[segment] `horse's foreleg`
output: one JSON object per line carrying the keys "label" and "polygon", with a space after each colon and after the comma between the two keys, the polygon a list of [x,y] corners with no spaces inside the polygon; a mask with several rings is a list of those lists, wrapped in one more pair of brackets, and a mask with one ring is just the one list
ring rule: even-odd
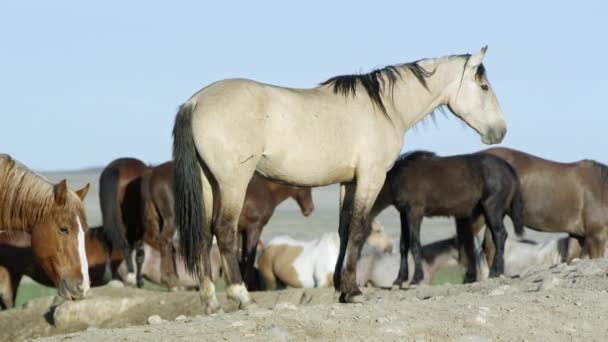
{"label": "horse's foreleg", "polygon": [[340,240],[339,253],[335,267],[333,277],[333,281],[336,291],[340,291],[341,277],[348,240],[350,219],[351,219],[353,207],[355,191],[356,187],[354,183],[346,183],[340,185],[340,199],[339,206],[340,210],[339,215],[339,226],[338,231]]}
{"label": "horse's foreleg", "polygon": [[135,259],[137,268],[136,271],[136,284],[138,288],[143,288],[144,284],[143,277],[143,263],[145,258],[145,254],[143,246],[143,241],[139,240],[136,244],[135,251],[136,249],[136,255]]}
{"label": "horse's foreleg", "polygon": [[257,252],[257,246],[263,227],[260,222],[257,222],[250,226],[246,233],[243,254],[244,258],[241,271],[242,271],[243,277],[248,290],[258,290],[257,278],[255,272],[256,271],[254,266]]}
{"label": "horse's foreleg", "polygon": [[396,287],[402,287],[407,281],[409,276],[408,253],[409,249],[410,239],[408,216],[406,212],[407,208],[399,208],[401,229],[400,236],[400,262],[398,275],[392,284]]}
{"label": "horse's foreleg", "polygon": [[370,212],[376,198],[384,182],[386,174],[382,172],[369,173],[365,174],[362,172],[358,175],[354,198],[353,209],[348,230],[348,239],[346,253],[346,262],[342,270],[340,288],[341,290],[340,301],[352,303],[360,302],[364,300],[362,293],[357,285],[356,278],[356,267],[363,245],[368,237],[371,229]]}

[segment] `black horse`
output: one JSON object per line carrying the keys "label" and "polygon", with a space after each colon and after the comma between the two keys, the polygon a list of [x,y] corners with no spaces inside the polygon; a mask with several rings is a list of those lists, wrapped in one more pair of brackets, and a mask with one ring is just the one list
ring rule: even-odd
{"label": "black horse", "polygon": [[509,164],[500,158],[491,155],[477,154],[470,154],[446,157],[438,157],[433,152],[415,151],[402,156],[389,171],[384,185],[372,209],[371,217],[375,217],[389,205],[394,205],[400,213],[401,221],[401,233],[400,248],[401,258],[399,274],[394,284],[404,288],[408,275],[407,253],[410,247],[415,263],[415,271],[410,285],[418,284],[423,278],[420,241],[420,227],[423,217],[442,216],[452,216],[456,217],[458,239],[464,247],[468,261],[465,282],[474,281],[476,273],[473,241],[472,222],[482,214],[485,218],[496,246],[496,254],[490,270],[490,277],[496,277],[504,272],[503,252],[507,233],[503,223],[504,216],[508,214],[514,223],[515,231],[518,236],[523,235],[523,208],[518,177]]}

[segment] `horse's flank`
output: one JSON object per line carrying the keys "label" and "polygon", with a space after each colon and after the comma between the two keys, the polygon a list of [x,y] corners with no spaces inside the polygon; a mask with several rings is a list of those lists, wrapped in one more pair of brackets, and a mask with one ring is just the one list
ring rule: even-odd
{"label": "horse's flank", "polygon": [[[50,213],[53,208],[55,200],[54,187],[48,180],[32,171],[6,154],[0,154],[0,203],[4,204],[0,208],[0,230],[23,230],[27,231],[45,219]],[[67,200],[64,204],[64,209],[68,211],[76,210],[83,219],[85,218],[84,209],[81,201],[74,198],[74,200]],[[67,192],[72,196],[76,196],[73,192]]]}

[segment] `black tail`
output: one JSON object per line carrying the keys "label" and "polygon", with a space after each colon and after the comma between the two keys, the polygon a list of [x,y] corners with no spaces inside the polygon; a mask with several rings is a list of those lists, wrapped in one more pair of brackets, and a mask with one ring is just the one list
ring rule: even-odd
{"label": "black tail", "polygon": [[118,195],[119,181],[119,169],[115,166],[108,166],[102,173],[100,177],[100,188],[99,193],[103,224],[103,229],[112,249],[116,249],[120,251],[126,259],[129,255],[130,249],[126,234],[126,228],[123,222],[122,213]]}
{"label": "black tail", "polygon": [[514,230],[517,236],[521,238],[524,234],[524,222],[523,213],[524,209],[523,205],[523,201],[521,193],[521,188],[519,181],[514,195],[512,199],[510,211],[510,216],[514,226]]}
{"label": "black tail", "polygon": [[198,161],[198,156],[194,142],[191,121],[191,117],[196,105],[190,102],[181,106],[177,114],[173,131],[173,156],[175,164],[175,179],[174,183],[176,224],[179,235],[179,252],[185,263],[186,269],[195,276],[199,277],[203,248],[203,236],[202,227],[204,220],[202,197],[202,191],[201,168]]}

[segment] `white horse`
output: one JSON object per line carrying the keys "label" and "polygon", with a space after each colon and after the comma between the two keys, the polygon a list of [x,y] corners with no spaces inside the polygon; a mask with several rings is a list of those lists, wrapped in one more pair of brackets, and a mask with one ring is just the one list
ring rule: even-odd
{"label": "white horse", "polygon": [[173,154],[175,161],[176,222],[180,232],[181,253],[189,270],[201,276],[202,299],[207,313],[219,310],[214,286],[209,276],[210,266],[208,260],[212,234],[216,235],[222,255],[227,296],[244,308],[252,302],[242,281],[237,260],[236,230],[248,183],[255,171],[270,179],[300,186],[318,186],[341,183],[339,229],[341,246],[334,279],[336,289],[341,291],[340,302],[361,302],[364,298],[356,283],[356,262],[369,231],[369,212],[389,170],[401,151],[405,132],[438,107],[445,106],[480,134],[485,144],[499,143],[506,132],[506,125],[495,95],[488,82],[482,62],[487,48],[483,48],[478,54],[420,60],[416,62],[386,67],[366,74],[335,77],[312,89],[293,89],[264,84],[244,79],[232,79],[216,82],[199,91],[180,107],[173,130]]}
{"label": "white horse", "polygon": [[[362,254],[357,264],[357,285],[362,286],[370,285],[381,288],[392,288],[399,271],[401,259],[400,253],[383,253],[376,248],[367,246],[363,248]],[[454,238],[434,242],[421,247],[422,260],[423,276],[422,284],[430,284],[435,273],[441,268],[445,266],[458,264],[459,251]],[[408,279],[411,280],[414,272],[414,262],[411,254],[408,255],[409,271]]]}
{"label": "white horse", "polygon": [[[311,241],[300,241],[284,235],[273,238],[266,245],[258,261],[258,268],[262,277],[266,290],[270,290],[285,286],[300,288],[328,287],[333,285],[333,277],[335,265],[339,252],[340,243],[338,233],[324,233],[320,239]],[[366,242],[366,250],[373,250],[378,254],[392,253],[392,241],[377,220],[374,220],[373,230]]]}

